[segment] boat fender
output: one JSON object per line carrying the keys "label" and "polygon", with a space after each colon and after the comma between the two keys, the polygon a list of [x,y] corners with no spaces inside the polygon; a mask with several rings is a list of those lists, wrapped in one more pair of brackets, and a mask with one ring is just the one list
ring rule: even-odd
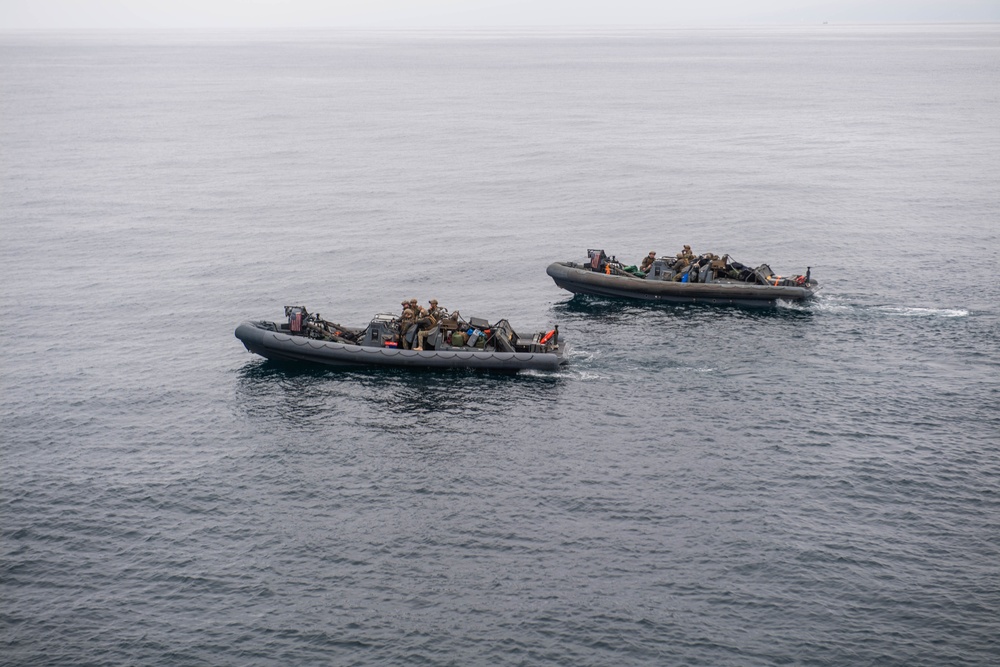
{"label": "boat fender", "polygon": [[539,344],[543,345],[547,343],[551,339],[555,333],[555,329],[549,331],[539,340]]}

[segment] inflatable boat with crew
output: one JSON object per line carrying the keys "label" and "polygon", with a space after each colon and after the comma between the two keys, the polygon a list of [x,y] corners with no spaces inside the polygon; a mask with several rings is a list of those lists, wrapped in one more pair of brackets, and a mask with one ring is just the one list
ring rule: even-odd
{"label": "inflatable boat with crew", "polygon": [[310,314],[303,306],[285,306],[285,322],[245,321],[237,327],[235,334],[248,351],[273,360],[307,362],[342,368],[385,367],[442,369],[457,368],[501,371],[536,370],[553,370],[566,363],[566,343],[559,339],[558,327],[526,336],[519,335],[505,318],[494,321],[473,317],[466,319],[456,311],[436,321],[432,318],[410,322],[390,314],[377,314],[365,328],[351,328],[325,320],[318,314]]}
{"label": "inflatable boat with crew", "polygon": [[585,262],[554,262],[548,266],[546,272],[559,287],[576,294],[666,302],[754,306],[774,305],[778,300],[796,302],[811,298],[820,286],[811,276],[811,267],[803,275],[779,276],[766,263],[752,268],[729,259],[728,255],[721,257],[707,253],[698,257],[687,255],[667,260],[653,258],[654,252],[644,263],[646,272],[635,266],[626,266],[600,249],[591,249]]}

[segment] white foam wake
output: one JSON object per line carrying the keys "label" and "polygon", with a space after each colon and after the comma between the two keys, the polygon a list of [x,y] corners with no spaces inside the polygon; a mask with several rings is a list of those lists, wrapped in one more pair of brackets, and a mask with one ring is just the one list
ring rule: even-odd
{"label": "white foam wake", "polygon": [[778,302],[779,308],[793,310],[832,313],[876,313],[887,316],[902,317],[938,317],[947,318],[966,317],[971,314],[971,310],[960,308],[935,308],[881,305],[877,306],[864,306],[824,295],[811,301],[798,303]]}
{"label": "white foam wake", "polygon": [[964,317],[969,315],[970,311],[966,309],[946,309],[914,307],[879,306],[876,309],[887,314],[908,317],[944,317],[948,318],[957,317]]}

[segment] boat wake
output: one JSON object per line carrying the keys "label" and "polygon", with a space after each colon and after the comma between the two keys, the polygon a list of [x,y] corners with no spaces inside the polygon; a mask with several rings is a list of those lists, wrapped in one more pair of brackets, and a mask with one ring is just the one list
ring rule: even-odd
{"label": "boat wake", "polygon": [[531,370],[521,371],[520,376],[536,376],[584,381],[599,381],[610,380],[612,376],[595,371],[593,365],[601,355],[599,351],[584,350],[577,346],[571,345],[565,354],[570,364],[562,366],[556,370]]}
{"label": "boat wake", "polygon": [[838,314],[875,314],[890,317],[929,318],[958,318],[970,316],[972,311],[962,308],[937,308],[902,306],[882,305],[868,306],[845,301],[826,295],[822,295],[809,302],[797,303],[782,301],[777,302],[778,308],[790,311]]}
{"label": "boat wake", "polygon": [[939,309],[931,308],[880,306],[875,309],[887,314],[906,317],[942,317],[946,318],[965,317],[970,315],[970,311],[966,309]]}

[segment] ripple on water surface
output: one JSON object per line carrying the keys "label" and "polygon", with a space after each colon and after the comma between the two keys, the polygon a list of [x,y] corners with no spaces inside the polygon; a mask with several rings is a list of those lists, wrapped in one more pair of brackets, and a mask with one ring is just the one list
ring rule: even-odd
{"label": "ripple on water surface", "polygon": [[[1000,348],[996,182],[1000,182],[995,83],[995,27],[820,29],[528,35],[524,34],[6,35],[0,151],[5,159],[0,260],[8,332],[0,376],[2,660],[11,664],[686,665],[994,665],[998,659]],[[336,371],[266,362],[243,351],[232,330],[243,319],[274,319],[293,302],[354,325],[405,297],[434,298],[468,315],[507,316],[521,331],[558,326],[572,347],[564,369],[507,376],[466,372]],[[663,306],[571,297],[550,282],[543,268],[599,245],[623,258],[676,251],[684,244],[799,274],[808,266],[824,287],[814,301],[760,309]]]}

